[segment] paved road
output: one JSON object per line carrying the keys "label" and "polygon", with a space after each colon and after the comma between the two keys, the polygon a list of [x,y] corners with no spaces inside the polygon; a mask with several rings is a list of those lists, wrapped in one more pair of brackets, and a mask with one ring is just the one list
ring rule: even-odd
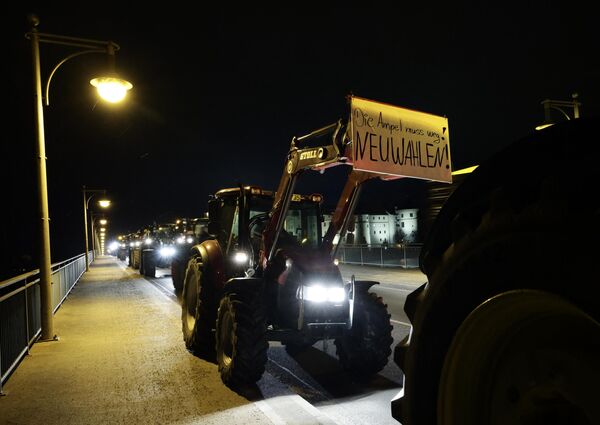
{"label": "paved road", "polygon": [[[319,418],[319,422],[300,422],[304,423],[323,423],[356,424],[398,424],[390,415],[390,400],[401,390],[402,374],[390,355],[388,365],[373,380],[366,384],[354,382],[347,374],[342,371],[338,363],[333,342],[318,342],[310,349],[292,358],[278,342],[271,342],[268,354],[269,360],[266,374],[257,384],[257,391],[266,399],[264,406],[273,410],[274,415],[271,419],[279,417],[283,422],[273,421],[277,423],[291,423],[296,422],[297,407],[290,410],[290,403],[295,404],[299,403]],[[344,279],[349,280],[353,274],[356,279],[380,281],[380,285],[373,287],[372,291],[383,297],[392,316],[394,346],[408,334],[410,326],[403,310],[403,305],[407,295],[426,281],[426,276],[416,269],[408,270],[367,266],[339,265]],[[169,269],[158,269],[156,278],[147,279],[165,296],[174,302],[179,303],[171,281]]]}

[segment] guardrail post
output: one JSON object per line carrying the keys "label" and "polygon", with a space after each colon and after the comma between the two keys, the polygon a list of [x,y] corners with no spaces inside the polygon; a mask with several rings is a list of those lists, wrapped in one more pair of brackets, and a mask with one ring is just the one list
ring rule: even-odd
{"label": "guardrail post", "polygon": [[[0,348],[0,396],[4,396],[6,394],[3,392],[2,381],[2,351]],[[2,338],[1,331],[1,327],[0,329],[0,342]]]}
{"label": "guardrail post", "polygon": [[25,280],[25,288],[24,292],[25,304],[25,311],[26,333],[26,339],[27,351],[27,355],[30,355],[30,351],[29,340],[30,339],[29,332],[29,324],[28,303],[28,297],[27,280]]}
{"label": "guardrail post", "polygon": [[361,262],[361,266],[365,265],[363,263],[363,253],[362,246],[360,246],[360,252]]}

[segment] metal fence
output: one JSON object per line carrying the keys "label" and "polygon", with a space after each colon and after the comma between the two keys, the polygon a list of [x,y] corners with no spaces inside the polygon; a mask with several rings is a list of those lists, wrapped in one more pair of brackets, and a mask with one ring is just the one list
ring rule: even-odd
{"label": "metal fence", "polygon": [[[2,393],[2,386],[41,333],[40,281],[39,270],[35,270],[0,282],[0,393]],[[52,301],[53,313],[55,313],[79,279],[85,270],[85,254],[80,255],[52,265],[51,281],[52,285]],[[93,261],[93,251],[89,251],[89,262]]]}
{"label": "metal fence", "polygon": [[372,265],[384,267],[419,268],[419,257],[422,246],[421,244],[401,244],[392,246],[378,245],[342,245],[338,250],[337,257],[340,262],[345,264]]}

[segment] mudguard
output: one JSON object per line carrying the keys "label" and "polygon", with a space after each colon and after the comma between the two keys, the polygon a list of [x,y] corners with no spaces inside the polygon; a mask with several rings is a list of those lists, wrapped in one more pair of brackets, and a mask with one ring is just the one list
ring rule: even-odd
{"label": "mudguard", "polygon": [[263,278],[243,277],[235,277],[237,278],[232,278],[227,281],[222,289],[222,294],[224,294],[242,291],[251,291],[257,293],[261,290],[263,283]]}
{"label": "mudguard", "polygon": [[225,285],[225,273],[223,253],[219,243],[216,239],[209,239],[191,248],[191,256],[199,255],[202,261],[204,273],[208,273],[209,277],[208,281],[212,284],[215,290],[221,291]]}

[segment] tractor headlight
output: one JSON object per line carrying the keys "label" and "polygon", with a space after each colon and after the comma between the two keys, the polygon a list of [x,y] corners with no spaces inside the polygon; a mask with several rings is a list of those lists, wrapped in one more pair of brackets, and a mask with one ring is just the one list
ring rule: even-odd
{"label": "tractor headlight", "polygon": [[166,258],[171,257],[175,254],[175,248],[170,246],[165,246],[167,247],[162,247],[159,251],[159,252],[161,256]]}
{"label": "tractor headlight", "polygon": [[317,284],[316,285],[304,286],[303,289],[302,298],[307,301],[318,302],[316,303],[327,302],[338,303],[343,302],[346,298],[345,290],[341,287],[327,287]]}
{"label": "tractor headlight", "polygon": [[247,253],[242,251],[239,251],[234,254],[233,259],[236,264],[245,264],[247,263],[249,258]]}

